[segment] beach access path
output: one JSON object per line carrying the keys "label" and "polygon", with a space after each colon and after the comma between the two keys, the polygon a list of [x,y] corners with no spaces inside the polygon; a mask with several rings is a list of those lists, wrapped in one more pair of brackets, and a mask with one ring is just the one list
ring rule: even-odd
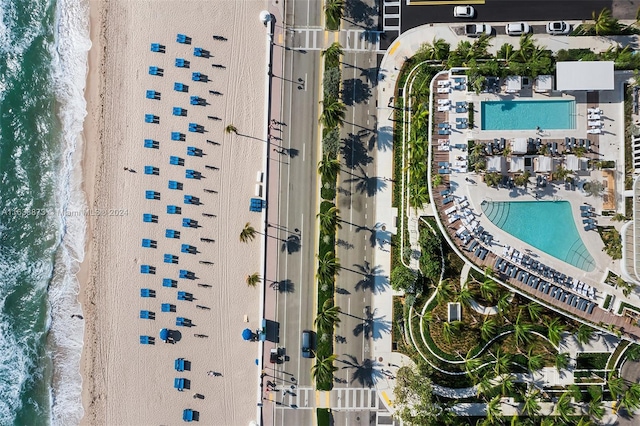
{"label": "beach access path", "polygon": [[[247,275],[260,272],[260,235],[247,245],[238,240],[245,223],[260,224],[261,214],[249,212],[249,199],[255,196],[256,175],[263,170],[265,28],[258,18],[267,2],[250,0],[230,1],[129,1],[91,2],[92,46],[87,94],[88,112],[84,133],[86,144],[84,161],[85,187],[90,208],[113,209],[124,213],[89,218],[87,257],[83,266],[81,298],[87,323],[83,361],[84,424],[180,424],[185,407],[197,411],[201,425],[247,425],[256,418],[257,345],[241,340],[242,329],[259,329],[259,288],[249,288],[245,282]],[[157,334],[162,327],[180,331],[179,342],[165,345]],[[174,371],[174,360],[181,357],[190,362],[189,371]],[[195,272],[197,280],[178,279],[179,268]],[[180,392],[174,388],[174,378],[186,378],[189,388]],[[185,205],[182,198],[187,194],[199,197],[202,205]],[[197,219],[201,228],[182,228],[182,218]],[[195,327],[176,327],[176,316],[189,318]],[[191,82],[192,71],[208,75],[210,82]],[[211,51],[212,58],[194,57],[194,46]],[[194,94],[207,100],[207,106],[191,106],[189,100]],[[187,126],[192,122],[205,126],[206,133],[190,133]],[[177,301],[177,290],[192,293],[195,301]],[[185,169],[201,171],[203,179],[186,179]],[[199,254],[181,253],[181,243],[196,246]],[[157,241],[157,249],[140,247],[143,237]],[[156,274],[140,274],[140,266],[145,264],[156,266]],[[175,68],[175,58],[190,60],[190,69]],[[140,298],[141,287],[155,290],[156,298]],[[140,335],[155,336],[155,345],[140,345]],[[159,191],[161,200],[145,200],[145,190]],[[182,215],[167,215],[166,205],[181,206]],[[175,42],[178,32],[193,38],[190,45]],[[166,228],[182,232],[179,240],[165,238]],[[148,75],[149,65],[164,68],[164,76]],[[140,310],[155,311],[155,320],[139,319]],[[188,145],[203,150],[203,157],[186,155]],[[163,254],[178,255],[179,264],[163,263]],[[183,183],[183,191],[167,189],[169,179]],[[174,81],[189,85],[189,93],[174,91]],[[170,155],[184,158],[185,166],[169,165]],[[158,223],[143,223],[143,213],[158,215]],[[143,141],[148,138],[159,142],[159,149],[144,148]],[[176,279],[178,288],[162,287],[162,278]],[[150,52],[150,43],[166,45],[165,53]],[[161,93],[160,100],[145,99],[146,89]],[[186,134],[185,142],[170,140],[174,130]],[[159,124],[145,123],[145,113],[159,116]],[[173,106],[187,109],[187,117],[172,115]],[[161,303],[174,304],[177,312],[161,312]],[[157,166],[159,175],[145,175],[144,166]],[[226,124],[236,125],[238,134],[224,132]],[[216,243],[202,243],[199,238],[212,238]],[[212,35],[223,36],[224,40],[213,40]],[[216,217],[202,217],[203,211]],[[210,308],[196,310],[196,304]],[[196,339],[194,333],[209,336]],[[205,282],[210,288],[196,285]],[[204,266],[200,261],[214,262]]]}

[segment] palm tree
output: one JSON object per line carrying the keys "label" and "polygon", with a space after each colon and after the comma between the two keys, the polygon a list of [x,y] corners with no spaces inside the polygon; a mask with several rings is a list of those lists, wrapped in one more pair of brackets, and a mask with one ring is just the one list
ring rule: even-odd
{"label": "palm tree", "polygon": [[531,334],[532,326],[531,324],[522,323],[521,318],[521,310],[517,316],[514,325],[514,334],[516,346],[519,347],[522,343],[526,344],[531,341],[533,335]]}
{"label": "palm tree", "polygon": [[342,47],[339,42],[333,42],[326,50],[322,51],[322,56],[324,56],[327,62],[336,64],[339,63],[340,57],[343,53]]}
{"label": "palm tree", "polygon": [[468,287],[469,286],[464,286],[459,292],[456,297],[456,301],[460,303],[465,306],[469,306],[472,300],[473,300],[473,296],[472,293]]}
{"label": "palm tree", "polygon": [[249,222],[247,222],[244,227],[240,234],[240,241],[245,243],[254,240],[255,236],[257,232],[254,227],[253,228]]}
{"label": "palm tree", "polygon": [[246,282],[249,287],[256,287],[256,286],[261,280],[261,278],[259,274],[258,273],[254,273],[249,275],[246,277]]}
{"label": "palm tree", "polygon": [[527,354],[527,369],[532,373],[535,371],[540,370],[544,365],[544,359],[542,355],[538,354],[537,355],[533,354],[533,348],[530,348]]}
{"label": "palm tree", "polygon": [[539,304],[535,302],[529,302],[526,306],[527,312],[529,317],[532,322],[536,322],[539,318],[542,311],[542,306]]}
{"label": "palm tree", "polygon": [[471,351],[470,349],[465,360],[465,370],[467,374],[471,377],[474,383],[477,378],[476,370],[481,366],[483,362],[481,358],[475,357],[471,357]]}
{"label": "palm tree", "polygon": [[558,166],[553,174],[556,180],[562,181],[566,180],[564,179],[569,176],[572,172],[561,165],[559,166]]}
{"label": "palm tree", "polygon": [[344,0],[325,0],[325,5],[324,9],[325,13],[325,17],[327,29],[332,30],[337,30],[340,25],[340,20],[342,19],[344,11]]}
{"label": "palm tree", "polygon": [[337,358],[337,354],[333,354],[325,357],[318,356],[316,363],[312,366],[311,371],[312,378],[321,383],[333,383],[333,373],[339,369],[334,366],[334,362]]}
{"label": "palm tree", "polygon": [[511,299],[511,294],[509,293],[504,293],[498,300],[497,304],[497,308],[500,313],[505,313],[511,304],[510,297]]}
{"label": "palm tree", "polygon": [[631,383],[627,389],[624,393],[622,398],[620,404],[625,406],[629,411],[633,412],[637,410],[640,406],[640,384],[636,383]]}
{"label": "palm tree", "polygon": [[496,376],[508,373],[508,366],[510,362],[511,358],[508,353],[503,353],[499,348],[494,356],[495,359],[494,372]]}
{"label": "palm tree", "polygon": [[524,395],[524,403],[522,409],[524,413],[530,416],[537,416],[539,413],[541,408],[539,402],[539,391],[535,390]]}
{"label": "palm tree", "polygon": [[570,359],[570,355],[567,353],[557,353],[555,356],[555,365],[558,370],[565,369],[569,366]]}
{"label": "palm tree", "polygon": [[446,60],[449,56],[450,50],[450,44],[441,38],[437,39],[436,40],[435,36],[431,44],[427,43],[423,44],[420,50],[424,52],[427,58],[427,59],[435,61],[442,61]]}
{"label": "palm tree", "polygon": [[459,331],[462,323],[459,321],[454,321],[450,322],[445,320],[442,325],[442,333],[443,337],[447,343],[451,343],[451,338],[456,335]]}
{"label": "palm tree", "polygon": [[335,275],[339,274],[340,265],[339,260],[335,256],[334,252],[328,252],[322,257],[318,256],[318,265],[317,276],[319,280],[325,282],[333,279]]}
{"label": "palm tree", "polygon": [[443,280],[436,289],[437,293],[436,296],[436,300],[441,304],[446,302],[450,300],[452,295],[453,290],[453,286],[450,280]]}
{"label": "palm tree", "polygon": [[332,329],[334,325],[338,325],[340,323],[340,319],[339,315],[341,311],[340,307],[334,305],[334,298],[325,300],[323,304],[322,309],[318,312],[316,317],[314,320],[314,324],[319,332],[323,333],[328,332]]}
{"label": "palm tree", "polygon": [[549,340],[556,348],[559,344],[561,339],[561,335],[565,330],[565,326],[561,324],[558,318],[554,318],[547,323],[547,330],[548,336],[547,336]]}
{"label": "palm tree", "polygon": [[594,329],[587,325],[581,323],[578,328],[577,330],[576,337],[577,341],[582,344],[586,344],[592,339],[594,331]]}
{"label": "palm tree", "polygon": [[487,172],[489,173],[485,173],[484,178],[485,183],[487,186],[494,187],[498,185],[502,178],[501,174],[497,172]]}
{"label": "palm tree", "polygon": [[346,114],[346,107],[344,103],[337,99],[332,97],[329,97],[322,101],[323,107],[320,118],[320,122],[324,125],[325,128],[331,129],[336,127],[340,127],[343,125]]}
{"label": "palm tree", "polygon": [[492,301],[499,288],[495,281],[491,279],[485,279],[480,285],[480,291],[481,295],[484,299],[488,301]]}
{"label": "palm tree", "polygon": [[334,205],[324,212],[317,213],[317,217],[319,220],[321,233],[322,232],[325,234],[332,234],[335,232],[336,228],[341,229],[342,227],[339,221],[339,209]]}
{"label": "palm tree", "polygon": [[410,189],[409,200],[409,204],[417,213],[417,209],[422,208],[424,204],[429,201],[429,197],[428,188],[422,185],[412,184],[409,189]]}
{"label": "palm tree", "polygon": [[487,421],[492,425],[499,421],[502,415],[501,406],[501,395],[497,395],[487,403],[485,410],[486,412]]}
{"label": "palm tree", "polygon": [[613,372],[611,372],[607,381],[607,385],[611,394],[613,398],[616,398],[624,393],[626,387],[623,379],[619,377]]}
{"label": "palm tree", "polygon": [[599,386],[589,386],[588,391],[590,396],[590,400],[587,411],[589,415],[593,418],[597,420],[601,420],[605,413],[604,406],[602,399],[602,388]]}
{"label": "palm tree", "polygon": [[497,325],[496,321],[492,318],[487,318],[487,316],[480,327],[481,337],[484,341],[489,341],[493,337],[494,337],[497,329]]}
{"label": "palm tree", "polygon": [[592,20],[595,21],[591,24],[586,24],[584,27],[586,31],[592,32],[596,35],[609,35],[617,31],[620,25],[617,19],[612,16],[611,9],[603,8],[597,16],[595,11],[592,12]]}
{"label": "palm tree", "polygon": [[225,132],[229,134],[229,133],[233,133],[237,135],[238,134],[238,130],[237,129],[233,124],[230,124],[225,127]]}
{"label": "palm tree", "polygon": [[329,182],[333,182],[336,178],[341,169],[341,165],[339,160],[331,157],[327,155],[324,155],[318,164],[318,173],[322,175],[323,180]]}
{"label": "palm tree", "polygon": [[562,394],[558,400],[555,407],[555,412],[559,415],[561,419],[568,423],[569,423],[570,416],[574,413],[575,409],[571,404],[571,393],[567,391]]}

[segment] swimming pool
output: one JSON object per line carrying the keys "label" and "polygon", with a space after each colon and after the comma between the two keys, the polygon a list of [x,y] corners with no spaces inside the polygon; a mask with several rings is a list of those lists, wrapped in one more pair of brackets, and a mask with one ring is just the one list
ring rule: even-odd
{"label": "swimming pool", "polygon": [[536,130],[538,127],[543,130],[564,129],[572,129],[576,128],[575,119],[575,100],[509,100],[505,101],[481,101],[481,130]]}
{"label": "swimming pool", "polygon": [[536,201],[510,202],[496,202],[482,201],[482,209],[486,217],[497,226],[515,237],[544,252],[558,259],[588,272],[595,268],[595,262],[581,239],[579,235],[572,215],[570,203],[565,201],[550,202]]}

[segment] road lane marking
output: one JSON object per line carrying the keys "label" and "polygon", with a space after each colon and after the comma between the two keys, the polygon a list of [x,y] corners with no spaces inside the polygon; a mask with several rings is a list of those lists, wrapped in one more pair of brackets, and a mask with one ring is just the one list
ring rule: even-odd
{"label": "road lane marking", "polygon": [[391,56],[400,45],[401,44],[398,40],[397,42],[393,44],[389,50],[389,55]]}

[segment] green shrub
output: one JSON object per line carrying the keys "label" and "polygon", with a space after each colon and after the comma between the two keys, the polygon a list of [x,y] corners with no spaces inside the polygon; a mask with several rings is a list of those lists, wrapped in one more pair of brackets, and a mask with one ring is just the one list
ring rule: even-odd
{"label": "green shrub", "polygon": [[324,98],[333,98],[337,99],[339,96],[340,85],[341,75],[339,68],[330,68],[325,71],[323,81],[323,88]]}
{"label": "green shrub", "polygon": [[468,107],[468,124],[470,128],[474,128],[474,104],[473,102],[469,102]]}
{"label": "green shrub", "polygon": [[603,304],[603,309],[609,309],[612,298],[612,295],[608,294],[605,299],[604,303]]}

